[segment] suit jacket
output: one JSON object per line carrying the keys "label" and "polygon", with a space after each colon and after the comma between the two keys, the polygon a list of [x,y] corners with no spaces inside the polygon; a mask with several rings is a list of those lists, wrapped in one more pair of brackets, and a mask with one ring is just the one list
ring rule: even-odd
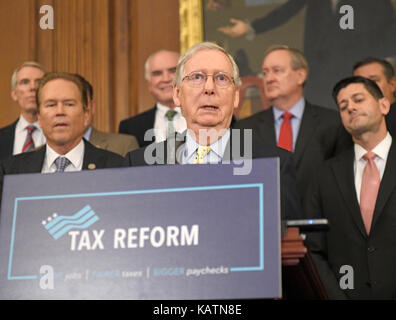
{"label": "suit jacket", "polygon": [[396,102],[395,102],[390,106],[390,110],[389,113],[385,116],[386,124],[388,130],[392,137],[396,137]]}
{"label": "suit jacket", "polygon": [[[304,209],[314,217],[329,219],[330,230],[326,233],[309,233],[306,243],[310,250],[321,278],[326,288],[330,298],[339,299],[347,298],[358,299],[396,299],[396,279],[395,275],[396,261],[396,146],[393,142],[388,155],[386,166],[377,198],[370,234],[366,233],[357,199],[354,178],[354,149],[352,148],[327,161],[318,172],[317,178],[312,188],[312,194]],[[354,290],[340,290],[339,281],[343,275],[339,269],[345,265],[352,266]]]}
{"label": "suit jacket", "polygon": [[[3,175],[10,174],[35,173],[40,173],[42,169],[46,153],[46,144],[33,151],[19,154],[2,160],[0,164],[0,195],[2,195]],[[121,167],[123,166],[123,158],[119,155],[109,151],[96,148],[90,143],[84,140],[85,146],[83,161],[82,170],[87,170]]]}
{"label": "suit jacket", "polygon": [[15,130],[18,120],[15,121],[15,122],[10,125],[7,126],[0,129],[0,160],[10,156],[12,156],[14,146]]}
{"label": "suit jacket", "polygon": [[[121,121],[119,125],[119,128],[118,132],[123,134],[134,135],[138,139],[139,147],[144,147],[152,143],[154,141],[145,141],[144,136],[147,130],[154,128],[155,117],[157,109],[157,107],[155,104],[154,107],[144,112],[132,117],[126,119]],[[233,115],[231,126],[237,121]]]}
{"label": "suit jacket", "polygon": [[119,125],[119,128],[118,132],[121,133],[135,136],[138,140],[139,146],[143,147],[149,145],[153,141],[145,141],[144,136],[147,130],[154,128],[155,116],[157,108],[155,104],[154,107],[144,112],[132,117],[126,119],[121,121]]}
{"label": "suit jacket", "polygon": [[90,143],[94,145],[95,147],[113,152],[118,154],[124,157],[126,154],[128,152],[139,148],[139,146],[136,138],[133,136],[122,134],[108,133],[101,131],[99,131],[93,127],[92,128],[90,139]]}
{"label": "suit jacket", "polygon": [[[280,171],[281,193],[281,215],[282,219],[302,219],[302,210],[296,185],[295,174],[295,169],[291,153],[278,147],[263,144],[262,141],[253,138],[252,145],[252,158],[280,157]],[[169,150],[173,153],[173,158],[168,159],[168,142],[154,143],[149,146],[130,152],[126,155],[124,163],[127,166],[141,166],[150,165],[146,162],[145,155],[146,150],[158,160],[155,164],[178,164],[177,155],[184,145],[185,133],[183,133],[184,139],[177,139],[183,141],[176,141],[174,150]],[[233,160],[240,159],[240,156],[235,156],[232,151],[231,136],[225,150],[225,155],[230,155],[231,159],[222,159],[225,160]],[[244,150],[243,139],[240,142],[239,150]],[[157,154],[160,149],[164,153]],[[231,135],[233,134],[231,130]]]}
{"label": "suit jacket", "polygon": [[[313,105],[306,101],[304,110],[293,154],[297,172],[297,185],[302,201],[304,201],[307,188],[311,180],[313,172],[326,160],[353,145],[351,138],[342,125],[338,113],[330,109]],[[235,128],[251,128],[254,134],[266,144],[277,145],[273,109],[271,108],[260,112],[250,117],[239,121],[235,124]]]}

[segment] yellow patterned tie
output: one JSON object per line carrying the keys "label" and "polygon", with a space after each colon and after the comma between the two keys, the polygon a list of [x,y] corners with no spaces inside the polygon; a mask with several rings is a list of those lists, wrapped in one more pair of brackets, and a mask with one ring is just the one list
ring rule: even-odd
{"label": "yellow patterned tie", "polygon": [[208,146],[199,146],[197,150],[196,158],[195,159],[193,163],[194,164],[202,164],[204,162],[203,160],[208,153],[210,152],[211,148]]}

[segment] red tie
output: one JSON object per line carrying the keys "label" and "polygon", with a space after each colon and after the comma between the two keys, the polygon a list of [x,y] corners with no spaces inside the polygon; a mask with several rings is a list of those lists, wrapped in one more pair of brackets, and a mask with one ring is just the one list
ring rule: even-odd
{"label": "red tie", "polygon": [[291,152],[293,151],[293,143],[291,123],[290,120],[293,116],[294,115],[288,112],[284,112],[282,115],[283,120],[280,131],[278,142],[278,147],[285,149]]}
{"label": "red tie", "polygon": [[22,154],[23,153],[31,150],[35,148],[34,143],[32,136],[32,134],[36,129],[36,127],[32,125],[30,125],[26,127],[27,131],[26,139],[23,146],[22,150]]}
{"label": "red tie", "polygon": [[360,207],[363,220],[366,230],[369,235],[376,202],[377,197],[380,184],[380,177],[378,169],[374,161],[376,154],[370,151],[362,157],[368,161],[363,171],[361,188],[360,195]]}

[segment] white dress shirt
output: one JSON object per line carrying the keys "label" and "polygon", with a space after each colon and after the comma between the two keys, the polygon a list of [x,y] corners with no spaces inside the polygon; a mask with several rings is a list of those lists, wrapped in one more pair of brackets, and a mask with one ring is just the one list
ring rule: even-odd
{"label": "white dress shirt", "polygon": [[34,142],[34,146],[37,147],[42,145],[46,143],[46,140],[39,125],[38,121],[33,123],[29,123],[21,114],[15,128],[15,135],[14,140],[13,155],[21,153],[27,136],[27,132],[28,132],[26,128],[30,125],[34,125],[37,129],[33,131],[32,136]]}
{"label": "white dress shirt", "polygon": [[[166,113],[170,108],[157,102],[157,109],[155,117],[154,125],[155,133],[155,142],[160,142],[166,140],[167,136],[168,122],[168,118],[166,117]],[[182,116],[180,107],[176,107],[172,110],[178,112],[174,115],[173,122],[175,132],[182,133],[187,129],[186,119]]]}
{"label": "white dress shirt", "polygon": [[[210,163],[211,164],[217,164],[221,163],[224,156],[225,149],[230,138],[230,129],[228,129],[222,137],[209,146],[211,150],[204,158],[202,164]],[[190,135],[187,130],[186,137],[186,142],[185,142],[181,160],[182,164],[193,164],[196,158],[197,152],[199,145],[194,138]]]}
{"label": "white dress shirt", "polygon": [[[74,148],[66,154],[64,155],[71,163],[65,168],[65,172],[81,171],[82,169],[84,155],[85,147],[83,140],[81,140],[79,144]],[[56,152],[47,144],[46,147],[46,153],[41,173],[52,173],[56,172],[57,168],[55,162],[55,161],[60,155]]]}
{"label": "white dress shirt", "polygon": [[[374,148],[371,151],[377,155],[374,159],[374,161],[379,171],[381,181],[385,170],[387,158],[392,142],[392,138],[388,131],[385,138]],[[363,157],[368,151],[361,146],[357,144],[354,145],[355,156],[354,165],[355,185],[358,202],[360,205],[360,190],[361,188],[363,171],[367,161]]]}

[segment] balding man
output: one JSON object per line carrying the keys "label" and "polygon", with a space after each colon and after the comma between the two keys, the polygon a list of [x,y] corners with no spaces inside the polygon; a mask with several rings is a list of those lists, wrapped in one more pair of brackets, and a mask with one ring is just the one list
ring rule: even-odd
{"label": "balding man", "polygon": [[25,62],[14,71],[11,80],[11,96],[14,101],[18,103],[20,110],[20,117],[12,124],[0,129],[0,159],[2,159],[17,154],[29,151],[45,143],[45,138],[39,125],[37,119],[37,115],[36,92],[39,80],[43,77],[46,71],[42,65],[36,62],[31,61]]}
{"label": "balding man", "polygon": [[[119,133],[134,135],[138,140],[139,146],[143,147],[153,142],[160,142],[166,140],[167,136],[173,132],[183,132],[186,128],[186,123],[179,106],[175,106],[172,95],[173,91],[172,83],[173,81],[179,56],[177,52],[161,50],[149,56],[145,64],[145,77],[147,81],[148,89],[156,101],[155,106],[149,110],[120,122],[119,129]],[[145,140],[146,131],[154,128],[155,135],[149,133]]]}

